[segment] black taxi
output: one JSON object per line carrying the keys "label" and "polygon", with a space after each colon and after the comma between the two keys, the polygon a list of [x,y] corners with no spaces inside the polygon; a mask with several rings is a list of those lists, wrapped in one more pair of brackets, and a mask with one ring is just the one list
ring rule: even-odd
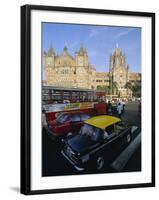
{"label": "black taxi", "polygon": [[89,119],[85,121],[78,134],[74,136],[66,138],[62,142],[62,148],[61,153],[78,171],[82,171],[88,167],[92,167],[100,170],[106,165],[110,162],[113,151],[117,151],[132,140],[133,135],[133,131],[137,129],[137,127],[130,126],[127,124],[121,121],[121,119],[116,117],[105,115],[100,116],[96,116]]}

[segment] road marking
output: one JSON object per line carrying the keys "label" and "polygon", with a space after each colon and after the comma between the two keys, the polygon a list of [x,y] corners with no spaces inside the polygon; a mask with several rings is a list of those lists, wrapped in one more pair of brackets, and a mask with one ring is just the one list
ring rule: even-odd
{"label": "road marking", "polygon": [[112,164],[112,166],[116,171],[120,171],[124,169],[125,166],[133,154],[137,149],[139,146],[141,142],[141,132],[130,144],[117,158]]}

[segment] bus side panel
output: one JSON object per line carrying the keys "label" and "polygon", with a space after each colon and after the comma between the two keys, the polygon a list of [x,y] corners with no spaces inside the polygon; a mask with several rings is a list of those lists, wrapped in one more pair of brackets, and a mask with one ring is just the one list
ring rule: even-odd
{"label": "bus side panel", "polygon": [[79,111],[90,115],[93,116],[96,114],[95,110],[93,108],[89,108],[87,109],[73,110],[64,111],[54,112],[46,112],[45,115],[46,113],[46,118],[48,122],[55,120],[58,115],[59,114],[63,112],[68,112],[77,111],[78,112]]}

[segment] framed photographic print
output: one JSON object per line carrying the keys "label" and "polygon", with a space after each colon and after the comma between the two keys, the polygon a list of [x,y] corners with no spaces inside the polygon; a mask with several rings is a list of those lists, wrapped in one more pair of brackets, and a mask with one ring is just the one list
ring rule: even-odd
{"label": "framed photographic print", "polygon": [[125,188],[148,187],[155,185],[155,14],[153,13],[76,8],[29,5],[21,6],[21,194],[34,194],[100,190]]}

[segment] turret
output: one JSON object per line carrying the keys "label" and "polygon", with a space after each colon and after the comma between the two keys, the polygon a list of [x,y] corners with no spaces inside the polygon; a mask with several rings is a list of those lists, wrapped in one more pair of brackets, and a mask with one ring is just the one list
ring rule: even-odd
{"label": "turret", "polygon": [[45,50],[44,53],[44,63],[45,67],[53,67],[54,66],[55,56],[55,52],[51,44],[50,47],[47,52]]}
{"label": "turret", "polygon": [[79,50],[80,51],[75,52],[76,66],[86,66],[84,67],[88,66],[88,56],[86,51],[82,45],[81,46]]}
{"label": "turret", "polygon": [[51,44],[50,47],[48,50],[47,55],[48,57],[55,56],[55,52]]}

